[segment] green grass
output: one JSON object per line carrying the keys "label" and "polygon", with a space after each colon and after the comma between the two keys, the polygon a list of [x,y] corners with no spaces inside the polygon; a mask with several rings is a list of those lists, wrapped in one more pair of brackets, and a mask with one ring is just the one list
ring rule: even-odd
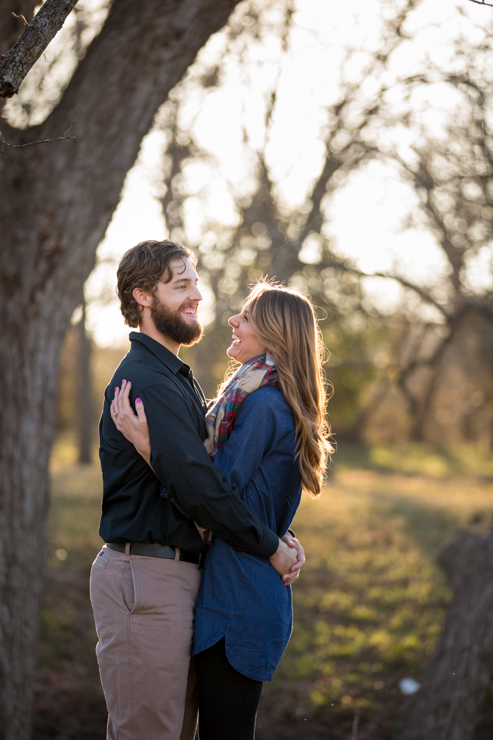
{"label": "green grass", "polygon": [[47,530],[45,590],[41,615],[40,636],[40,664],[46,680],[51,684],[58,674],[65,687],[77,682],[77,670],[83,676],[82,664],[93,672],[97,669],[94,654],[96,639],[89,600],[89,572],[91,564],[102,543],[98,533],[101,505],[102,483],[99,467],[74,465],[75,449],[68,439],[57,441],[51,463],[51,500]]}
{"label": "green grass", "polygon": [[293,526],[306,551],[307,563],[294,589],[294,633],[270,690],[271,701],[290,693],[290,702],[298,705],[298,716],[318,712],[354,709],[358,705],[369,712],[379,712],[387,702],[399,702],[398,680],[406,675],[421,680],[440,633],[450,593],[444,577],[436,563],[437,554],[462,526],[486,530],[493,515],[493,482],[484,481],[485,460],[475,475],[466,475],[466,464],[454,475],[458,457],[417,446],[395,450],[382,448],[349,448],[335,458],[332,480],[319,500],[304,499]]}
{"label": "green grass", "polygon": [[390,447],[383,445],[340,445],[335,458],[335,464],[338,469],[349,468],[360,468],[389,474],[396,473],[407,475],[416,475],[442,479],[459,476],[468,476],[488,478],[493,481],[493,458],[488,451],[484,451],[472,446],[464,446],[454,449],[441,449],[425,443],[409,443]]}
{"label": "green grass", "polygon": [[54,467],[52,478],[51,503],[48,526],[47,551],[47,563],[49,567],[60,569],[87,568],[94,558],[102,543],[98,535],[99,521],[101,510],[102,483],[100,469],[95,466],[80,466],[72,465],[67,467]]}
{"label": "green grass", "polygon": [[[493,516],[493,472],[490,461],[471,451],[449,453],[418,445],[390,449],[382,447],[340,447],[335,458],[330,483],[318,501],[304,498],[293,526],[306,551],[307,563],[293,590],[295,621],[293,636],[272,684],[265,686],[258,737],[276,737],[267,721],[288,723],[323,717],[333,738],[349,736],[347,730],[336,732],[337,722],[350,719],[359,705],[367,717],[386,718],[377,738],[393,737],[400,726],[397,711],[402,700],[397,683],[406,675],[421,680],[442,628],[450,592],[436,561],[437,554],[462,526],[487,531]],[[42,623],[41,658],[45,673],[76,684],[84,679],[75,677],[72,666],[84,663],[79,656],[91,654],[85,664],[94,684],[98,681],[93,652],[95,639],[87,591],[88,569],[101,544],[98,534],[101,497],[101,478],[98,466],[77,467],[69,439],[57,443],[52,462],[52,502],[49,516],[47,546],[48,584]]]}

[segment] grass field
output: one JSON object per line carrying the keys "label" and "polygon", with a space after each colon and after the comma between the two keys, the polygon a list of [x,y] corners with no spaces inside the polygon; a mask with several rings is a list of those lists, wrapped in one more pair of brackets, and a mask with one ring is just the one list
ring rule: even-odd
{"label": "grass field", "polygon": [[[402,677],[421,679],[439,636],[450,593],[436,562],[437,554],[462,526],[485,531],[490,528],[493,514],[493,464],[470,450],[457,454],[441,452],[420,445],[394,449],[353,447],[339,450],[327,488],[319,500],[304,499],[293,526],[307,553],[307,563],[294,589],[295,626],[293,636],[273,682],[265,687],[258,723],[258,740],[288,738],[350,740],[354,713],[360,713],[358,740],[381,740],[398,737],[402,722],[401,708],[405,701],[397,685]],[[42,620],[41,657],[38,692],[36,740],[74,740],[104,737],[104,711],[94,655],[95,638],[87,592],[87,578],[90,564],[101,543],[97,534],[101,492],[99,468],[74,466],[69,446],[60,443],[55,449],[52,470],[52,503],[49,522],[47,557],[48,575]]]}

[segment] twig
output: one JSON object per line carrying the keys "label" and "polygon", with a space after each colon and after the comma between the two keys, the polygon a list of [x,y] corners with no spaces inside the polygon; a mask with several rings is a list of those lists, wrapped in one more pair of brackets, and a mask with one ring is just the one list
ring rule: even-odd
{"label": "twig", "polygon": [[24,148],[26,147],[44,143],[53,143],[64,140],[76,140],[76,137],[72,136],[67,136],[68,132],[71,130],[72,126],[70,126],[65,133],[61,136],[57,138],[53,139],[49,139],[39,140],[22,144],[11,144],[6,141],[0,130],[1,153],[3,154],[5,150],[5,147],[14,148]]}
{"label": "twig", "polygon": [[485,2],[485,0],[469,0],[470,2],[474,2],[474,3],[490,7],[493,7],[493,4]]}
{"label": "twig", "polygon": [[12,12],[12,15],[17,18],[23,20],[25,26],[29,25],[28,24],[28,22],[24,16],[25,15],[19,14],[14,13],[16,12]]}
{"label": "twig", "polygon": [[359,705],[356,709],[355,714],[353,721],[352,728],[351,740],[357,740],[358,736],[358,728],[360,713],[360,708]]}

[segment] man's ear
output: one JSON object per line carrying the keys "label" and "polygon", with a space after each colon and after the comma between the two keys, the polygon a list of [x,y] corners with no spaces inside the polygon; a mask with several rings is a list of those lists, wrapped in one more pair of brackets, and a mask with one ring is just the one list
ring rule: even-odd
{"label": "man's ear", "polygon": [[132,293],[133,298],[139,305],[143,307],[147,307],[151,306],[153,299],[152,295],[147,291],[140,288],[135,288]]}

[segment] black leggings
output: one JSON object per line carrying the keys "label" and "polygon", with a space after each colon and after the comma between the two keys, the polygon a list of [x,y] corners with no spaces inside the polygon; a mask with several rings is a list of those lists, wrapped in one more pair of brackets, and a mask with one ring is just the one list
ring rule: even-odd
{"label": "black leggings", "polygon": [[262,689],[262,682],[248,678],[234,669],[227,660],[225,649],[225,640],[223,637],[219,642],[195,656],[198,681],[199,707],[199,740],[253,740],[255,733],[255,720]]}

